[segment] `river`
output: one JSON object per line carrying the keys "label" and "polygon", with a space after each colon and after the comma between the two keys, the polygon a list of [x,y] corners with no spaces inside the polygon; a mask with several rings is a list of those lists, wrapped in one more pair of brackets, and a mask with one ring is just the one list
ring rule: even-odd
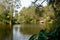
{"label": "river", "polygon": [[0,40],[11,40],[12,38],[10,37],[12,37],[11,33],[12,33],[10,26],[6,24],[0,24]]}
{"label": "river", "polygon": [[25,35],[20,32],[20,29],[21,25],[13,25],[13,40],[28,40],[29,39],[31,35]]}
{"label": "river", "polygon": [[39,32],[40,30],[45,29],[49,29],[49,26],[37,24],[16,24],[14,25],[13,26],[13,40],[29,40],[30,37],[34,34],[40,33]]}

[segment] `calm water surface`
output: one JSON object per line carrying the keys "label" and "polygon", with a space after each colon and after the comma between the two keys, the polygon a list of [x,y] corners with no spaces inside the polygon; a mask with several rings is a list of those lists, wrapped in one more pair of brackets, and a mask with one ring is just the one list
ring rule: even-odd
{"label": "calm water surface", "polygon": [[20,29],[21,25],[13,25],[13,40],[28,40],[29,39],[31,35],[25,35],[20,32]]}
{"label": "calm water surface", "polygon": [[1,24],[0,25],[0,40],[11,40],[11,35],[12,31],[11,33],[11,27],[9,25]]}
{"label": "calm water surface", "polygon": [[13,25],[13,40],[29,40],[30,37],[34,34],[40,33],[39,32],[39,31],[46,28],[49,29],[46,25],[42,25],[36,24],[37,25],[29,24],[17,24]]}

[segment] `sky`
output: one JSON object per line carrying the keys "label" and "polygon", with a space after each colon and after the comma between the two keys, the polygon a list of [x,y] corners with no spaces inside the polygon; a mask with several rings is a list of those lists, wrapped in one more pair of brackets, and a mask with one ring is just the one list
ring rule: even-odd
{"label": "sky", "polygon": [[[32,4],[30,3],[35,1],[33,0],[21,0],[22,7],[25,7],[23,6],[28,7]],[[44,0],[41,0],[37,1],[36,5],[37,4],[40,3]],[[41,5],[46,6],[47,4],[47,2],[46,1]]]}
{"label": "sky", "polygon": [[23,6],[28,7],[30,6],[32,1],[35,1],[33,0],[21,0],[22,7],[25,7]]}
{"label": "sky", "polygon": [[[21,2],[21,6],[22,4],[21,9],[23,7],[27,7],[31,6],[31,3],[35,1],[33,0],[20,0]],[[40,3],[44,0],[40,0],[35,3],[37,4],[42,4]],[[46,1],[41,5],[46,6],[47,4],[47,2]],[[18,0],[18,2],[19,2],[19,1]],[[16,9],[16,8],[15,7],[15,9]]]}

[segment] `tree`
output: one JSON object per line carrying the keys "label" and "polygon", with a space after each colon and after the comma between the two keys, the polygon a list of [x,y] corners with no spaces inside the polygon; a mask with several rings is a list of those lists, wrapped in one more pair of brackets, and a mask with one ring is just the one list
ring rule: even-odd
{"label": "tree", "polygon": [[[5,1],[4,3],[0,3],[0,16],[1,14],[0,19],[1,19],[0,22],[5,23],[11,24],[12,20],[12,9],[13,11],[12,5],[8,5],[9,6],[9,10],[8,8],[6,9],[7,6],[6,7]],[[8,4],[8,0],[7,3]]]}
{"label": "tree", "polygon": [[56,25],[59,25],[60,27],[59,23],[60,25],[60,8],[59,4],[60,6],[60,1],[58,0],[51,0],[53,1],[49,3],[52,5],[52,6],[55,12],[55,17],[56,21],[55,19]]}
{"label": "tree", "polygon": [[28,7],[30,8],[26,8],[22,10],[21,11],[19,17],[18,15],[19,18],[18,19],[20,23],[30,23],[28,24],[32,23],[36,23],[38,19],[37,17],[38,17],[35,12],[35,7]]}

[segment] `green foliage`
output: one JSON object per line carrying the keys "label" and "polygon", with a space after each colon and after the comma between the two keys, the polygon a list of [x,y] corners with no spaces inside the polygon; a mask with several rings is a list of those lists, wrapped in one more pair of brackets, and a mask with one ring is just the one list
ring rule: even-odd
{"label": "green foliage", "polygon": [[8,20],[8,16],[7,18],[8,14],[8,11],[6,10],[1,14],[0,19],[0,21],[5,22]]}
{"label": "green foliage", "polygon": [[[39,23],[40,19],[39,21],[40,17],[42,17],[46,19],[48,17],[50,17],[50,20],[55,18],[55,11],[53,9],[52,5],[49,5],[45,7],[39,8],[38,9],[37,5],[34,6],[32,6],[28,8],[23,8],[19,14],[18,15],[20,16],[18,16],[16,15],[14,18],[14,20],[17,20],[14,22],[19,23],[24,23],[35,24]],[[17,17],[17,18],[15,17],[17,16]],[[48,18],[48,20],[49,20],[49,19]]]}
{"label": "green foliage", "polygon": [[56,27],[58,28],[55,28],[48,32],[46,30],[42,30],[36,35],[31,36],[29,40],[59,40],[60,34],[60,27]]}
{"label": "green foliage", "polygon": [[[41,11],[42,13],[41,13],[43,17],[46,17],[44,18],[48,17],[50,17],[45,20],[47,20],[46,23],[47,21],[46,25],[48,22],[49,26],[51,23],[53,26],[52,25],[53,29],[51,31],[47,32],[46,31],[46,30],[41,31],[36,35],[30,38],[29,40],[33,40],[31,39],[35,40],[59,40],[60,38],[59,39],[60,35],[60,3],[59,0],[51,0],[53,1],[49,3],[51,4],[47,6],[49,7],[43,7]],[[59,27],[55,27],[58,26],[59,26]],[[44,12],[42,12],[42,11],[43,11]],[[40,36],[40,34],[41,34],[41,35]],[[34,37],[35,37],[35,38],[34,39]],[[38,39],[36,39],[36,38],[37,38]]]}
{"label": "green foliage", "polygon": [[9,23],[11,19],[12,15],[11,16],[12,12],[11,7],[10,9],[6,9],[6,7],[3,2],[2,4],[1,2],[0,7],[0,24],[1,22],[4,23]]}
{"label": "green foliage", "polygon": [[[17,15],[13,18],[15,18],[17,23],[19,22],[20,23],[24,23],[35,24],[39,23],[41,17],[45,19],[47,20],[45,21],[54,20],[55,18],[55,13],[51,5],[49,6],[48,6],[41,8],[36,8],[36,6],[34,6],[27,8],[23,8],[23,11],[22,9],[19,15]],[[15,17],[17,16],[17,18]],[[48,11],[48,12],[47,13],[47,11]],[[50,18],[47,18],[48,17]]]}
{"label": "green foliage", "polygon": [[20,13],[20,16],[19,14],[17,21],[18,19],[20,23],[24,23],[35,24],[37,23],[38,17],[35,12],[35,7],[31,7],[23,9]]}
{"label": "green foliage", "polygon": [[55,17],[56,21],[55,19],[56,24],[54,25],[59,25],[60,27],[59,23],[60,25],[60,20],[59,22],[60,18],[60,4],[59,0],[53,0],[53,2],[50,2],[50,5],[52,5],[52,7],[55,13]]}
{"label": "green foliage", "polygon": [[31,36],[29,40],[36,40],[35,37],[36,39],[36,34],[32,35],[34,36]]}

